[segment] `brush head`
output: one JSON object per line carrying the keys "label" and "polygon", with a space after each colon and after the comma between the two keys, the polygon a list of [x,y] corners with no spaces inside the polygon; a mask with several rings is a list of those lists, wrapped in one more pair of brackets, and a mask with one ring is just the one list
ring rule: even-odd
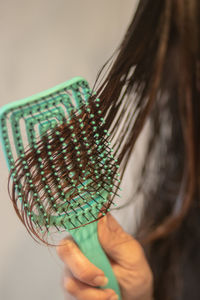
{"label": "brush head", "polygon": [[9,188],[14,207],[20,219],[31,233],[39,238],[52,227],[58,230],[65,229],[70,230],[87,224],[96,220],[108,211],[119,186],[117,175],[118,166],[111,149],[108,135],[100,106],[100,100],[91,95],[87,82],[80,77],[39,94],[3,107],[0,112],[0,126],[2,143],[10,172]]}

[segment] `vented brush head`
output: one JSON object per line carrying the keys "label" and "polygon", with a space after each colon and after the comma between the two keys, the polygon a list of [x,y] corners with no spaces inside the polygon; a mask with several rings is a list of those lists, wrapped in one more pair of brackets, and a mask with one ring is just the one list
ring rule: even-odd
{"label": "vented brush head", "polygon": [[119,186],[119,181],[117,171],[118,167],[117,162],[113,155],[109,140],[109,135],[105,127],[104,121],[100,107],[100,100],[91,95],[87,82],[80,77],[39,94],[3,107],[0,112],[0,126],[2,143],[10,171],[10,179],[9,183],[10,195],[16,212],[31,234],[40,239],[53,227],[59,230],[65,229],[70,230],[90,223],[102,216],[108,211]]}

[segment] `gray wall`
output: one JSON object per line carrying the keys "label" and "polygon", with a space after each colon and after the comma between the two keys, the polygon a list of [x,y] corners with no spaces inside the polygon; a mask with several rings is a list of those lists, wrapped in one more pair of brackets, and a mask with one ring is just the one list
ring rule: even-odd
{"label": "gray wall", "polygon": [[[85,77],[92,86],[99,69],[119,43],[132,16],[137,0],[76,0],[72,1],[66,0],[5,0],[0,0],[0,81],[1,85],[0,92],[0,105],[8,103],[28,96],[51,87],[73,77],[79,75]],[[1,238],[0,257],[0,299],[5,300],[36,300],[56,300],[65,299],[61,287],[62,263],[58,260],[54,250],[36,244],[29,236],[17,218],[8,197],[7,188],[7,168],[0,148],[0,192],[1,196],[0,217],[0,234]],[[121,218],[121,223],[126,227],[126,218],[120,213],[117,217]],[[68,295],[66,299],[72,299]]]}

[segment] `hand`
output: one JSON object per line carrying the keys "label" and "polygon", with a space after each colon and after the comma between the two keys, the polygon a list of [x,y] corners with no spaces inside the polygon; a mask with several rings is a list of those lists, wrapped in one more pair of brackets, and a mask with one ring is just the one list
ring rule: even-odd
{"label": "hand", "polygon": [[[120,286],[123,300],[151,300],[152,296],[153,276],[144,254],[143,250],[140,244],[128,234],[123,229],[111,215],[108,214],[98,221],[98,232],[99,240],[102,246],[110,260],[114,272]],[[107,281],[103,272],[95,266],[85,257],[71,238],[63,239],[57,249],[58,254],[72,274],[71,276],[66,276],[64,279],[64,289],[74,296],[79,300],[106,300],[110,299],[114,300],[118,299],[114,291],[110,289],[99,289],[95,287],[106,285]]]}

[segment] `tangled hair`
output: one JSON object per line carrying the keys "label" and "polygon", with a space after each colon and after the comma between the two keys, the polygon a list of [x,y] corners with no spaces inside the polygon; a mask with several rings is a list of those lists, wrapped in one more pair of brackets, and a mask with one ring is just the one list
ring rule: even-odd
{"label": "tangled hair", "polygon": [[[15,210],[19,218],[24,225],[31,236],[37,241],[50,245],[48,237],[50,232],[70,230],[83,226],[98,220],[106,214],[118,190],[119,182],[117,170],[119,166],[113,156],[109,140],[109,134],[105,128],[105,122],[101,114],[99,99],[92,99],[92,96],[87,103],[82,105],[79,109],[74,109],[69,117],[63,117],[59,124],[38,136],[34,144],[27,146],[25,152],[16,161],[14,166],[11,170],[8,183],[8,190]],[[107,198],[103,197],[106,192]],[[91,199],[93,202],[93,207],[91,204]]]}

